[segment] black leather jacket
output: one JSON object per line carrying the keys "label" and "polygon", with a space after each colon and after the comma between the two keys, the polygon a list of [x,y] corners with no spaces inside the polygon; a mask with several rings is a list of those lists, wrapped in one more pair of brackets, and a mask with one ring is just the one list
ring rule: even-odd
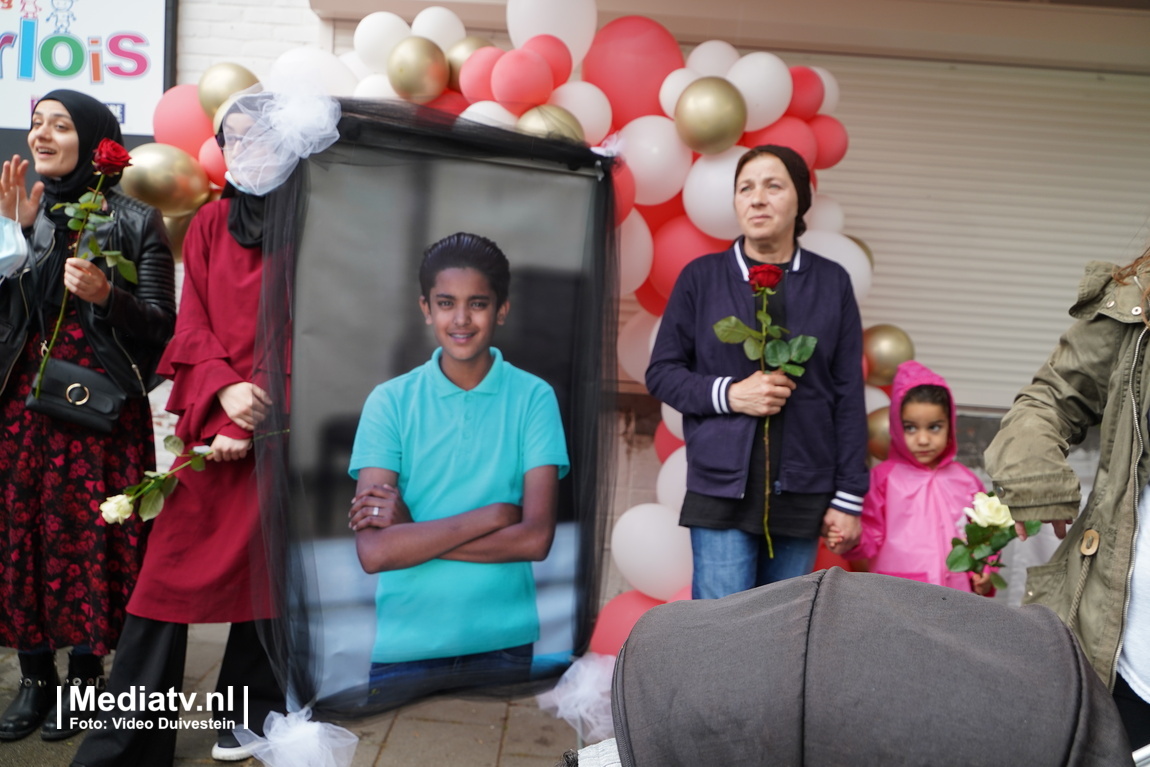
{"label": "black leather jacket", "polygon": [[[136,265],[138,281],[135,285],[123,279],[115,268],[102,259],[96,261],[114,287],[106,308],[77,299],[79,319],[85,335],[102,367],[128,396],[144,396],[161,381],[155,371],[164,347],[173,334],[176,315],[174,261],[160,212],[112,188],[105,195],[114,220],[99,226],[94,235],[103,250],[117,250]],[[0,362],[3,374],[1,389],[6,386],[35,319],[31,314],[39,300],[30,264],[20,274],[0,284]],[[28,238],[31,255],[40,264],[55,248],[56,229],[41,207]]]}

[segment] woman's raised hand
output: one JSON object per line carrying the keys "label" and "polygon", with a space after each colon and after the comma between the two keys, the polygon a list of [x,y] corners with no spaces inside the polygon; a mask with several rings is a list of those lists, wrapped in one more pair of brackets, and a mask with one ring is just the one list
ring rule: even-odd
{"label": "woman's raised hand", "polygon": [[33,185],[31,194],[27,193],[26,180],[29,161],[22,159],[17,155],[13,155],[12,159],[4,162],[0,174],[0,216],[17,221],[24,228],[30,227],[33,223],[44,192],[44,185],[41,181]]}

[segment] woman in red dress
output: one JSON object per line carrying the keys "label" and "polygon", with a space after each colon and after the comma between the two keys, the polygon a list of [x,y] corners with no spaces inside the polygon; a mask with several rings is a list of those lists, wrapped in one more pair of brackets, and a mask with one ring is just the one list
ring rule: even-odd
{"label": "woman in red dress", "polygon": [[[24,227],[31,257],[20,272],[0,281],[0,362],[3,366],[0,419],[0,599],[6,614],[0,625],[0,645],[17,648],[23,678],[17,696],[0,717],[0,740],[17,740],[40,728],[45,740],[63,739],[78,731],[68,726],[66,699],[60,729],[54,710],[58,680],[54,650],[69,646],[68,685],[102,685],[102,659],[119,640],[127,603],[143,557],[145,528],[136,518],[121,526],[104,523],[99,503],[142,479],[144,471],[155,468],[153,428],[147,393],[158,381],[154,369],[175,322],[174,265],[160,213],[118,191],[118,175],[105,176],[102,189],[112,221],[94,234],[102,249],[116,249],[136,265],[138,282],[128,282],[104,262],[71,257],[77,235],[68,228],[68,214],[54,205],[75,202],[97,182],[91,158],[102,138],[122,142],[119,125],[105,104],[76,91],[56,90],[35,104],[28,139],[39,181],[28,196],[25,181],[28,162],[17,157],[4,163],[0,182],[0,214]],[[110,434],[28,410],[24,405],[40,365],[43,334],[51,335],[63,300],[63,324],[50,356],[103,372],[129,397]]]}

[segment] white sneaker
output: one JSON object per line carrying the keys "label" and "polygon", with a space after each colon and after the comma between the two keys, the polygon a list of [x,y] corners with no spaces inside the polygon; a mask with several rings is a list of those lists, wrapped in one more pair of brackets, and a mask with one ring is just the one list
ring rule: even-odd
{"label": "white sneaker", "polygon": [[242,761],[247,759],[254,755],[256,743],[252,743],[246,746],[240,744],[233,732],[219,733],[217,741],[213,746],[211,753],[212,758],[217,761],[229,762]]}

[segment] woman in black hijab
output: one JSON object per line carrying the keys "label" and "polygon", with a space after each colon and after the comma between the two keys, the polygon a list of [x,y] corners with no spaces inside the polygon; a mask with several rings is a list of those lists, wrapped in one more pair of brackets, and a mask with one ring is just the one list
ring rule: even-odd
{"label": "woman in black hijab", "polygon": [[[65,209],[52,210],[59,203],[74,203],[99,180],[91,160],[102,139],[122,142],[120,129],[109,108],[95,99],[74,91],[56,89],[34,104],[28,140],[35,169],[42,179],[26,194],[27,161],[13,156],[0,174],[0,214],[20,221],[31,254],[23,269],[0,283],[0,383],[0,431],[0,597],[8,612],[0,627],[0,645],[17,648],[23,676],[18,694],[0,717],[0,740],[17,740],[40,728],[43,739],[63,739],[77,732],[68,726],[69,697],[65,694],[59,720],[53,708],[58,682],[54,650],[70,646],[67,685],[102,685],[102,659],[117,643],[143,554],[146,529],[135,516],[118,526],[103,521],[99,506],[105,499],[142,480],[144,471],[155,469],[154,440],[147,393],[158,381],[154,368],[175,326],[174,263],[160,213],[117,190],[118,175],[105,175],[101,189],[110,221],[99,225],[94,237],[102,250],[116,250],[136,266],[137,282],[129,282],[105,262],[75,257],[77,234],[70,229]],[[25,404],[62,306],[64,322],[49,355],[102,373],[128,397],[109,434],[25,408]]]}

